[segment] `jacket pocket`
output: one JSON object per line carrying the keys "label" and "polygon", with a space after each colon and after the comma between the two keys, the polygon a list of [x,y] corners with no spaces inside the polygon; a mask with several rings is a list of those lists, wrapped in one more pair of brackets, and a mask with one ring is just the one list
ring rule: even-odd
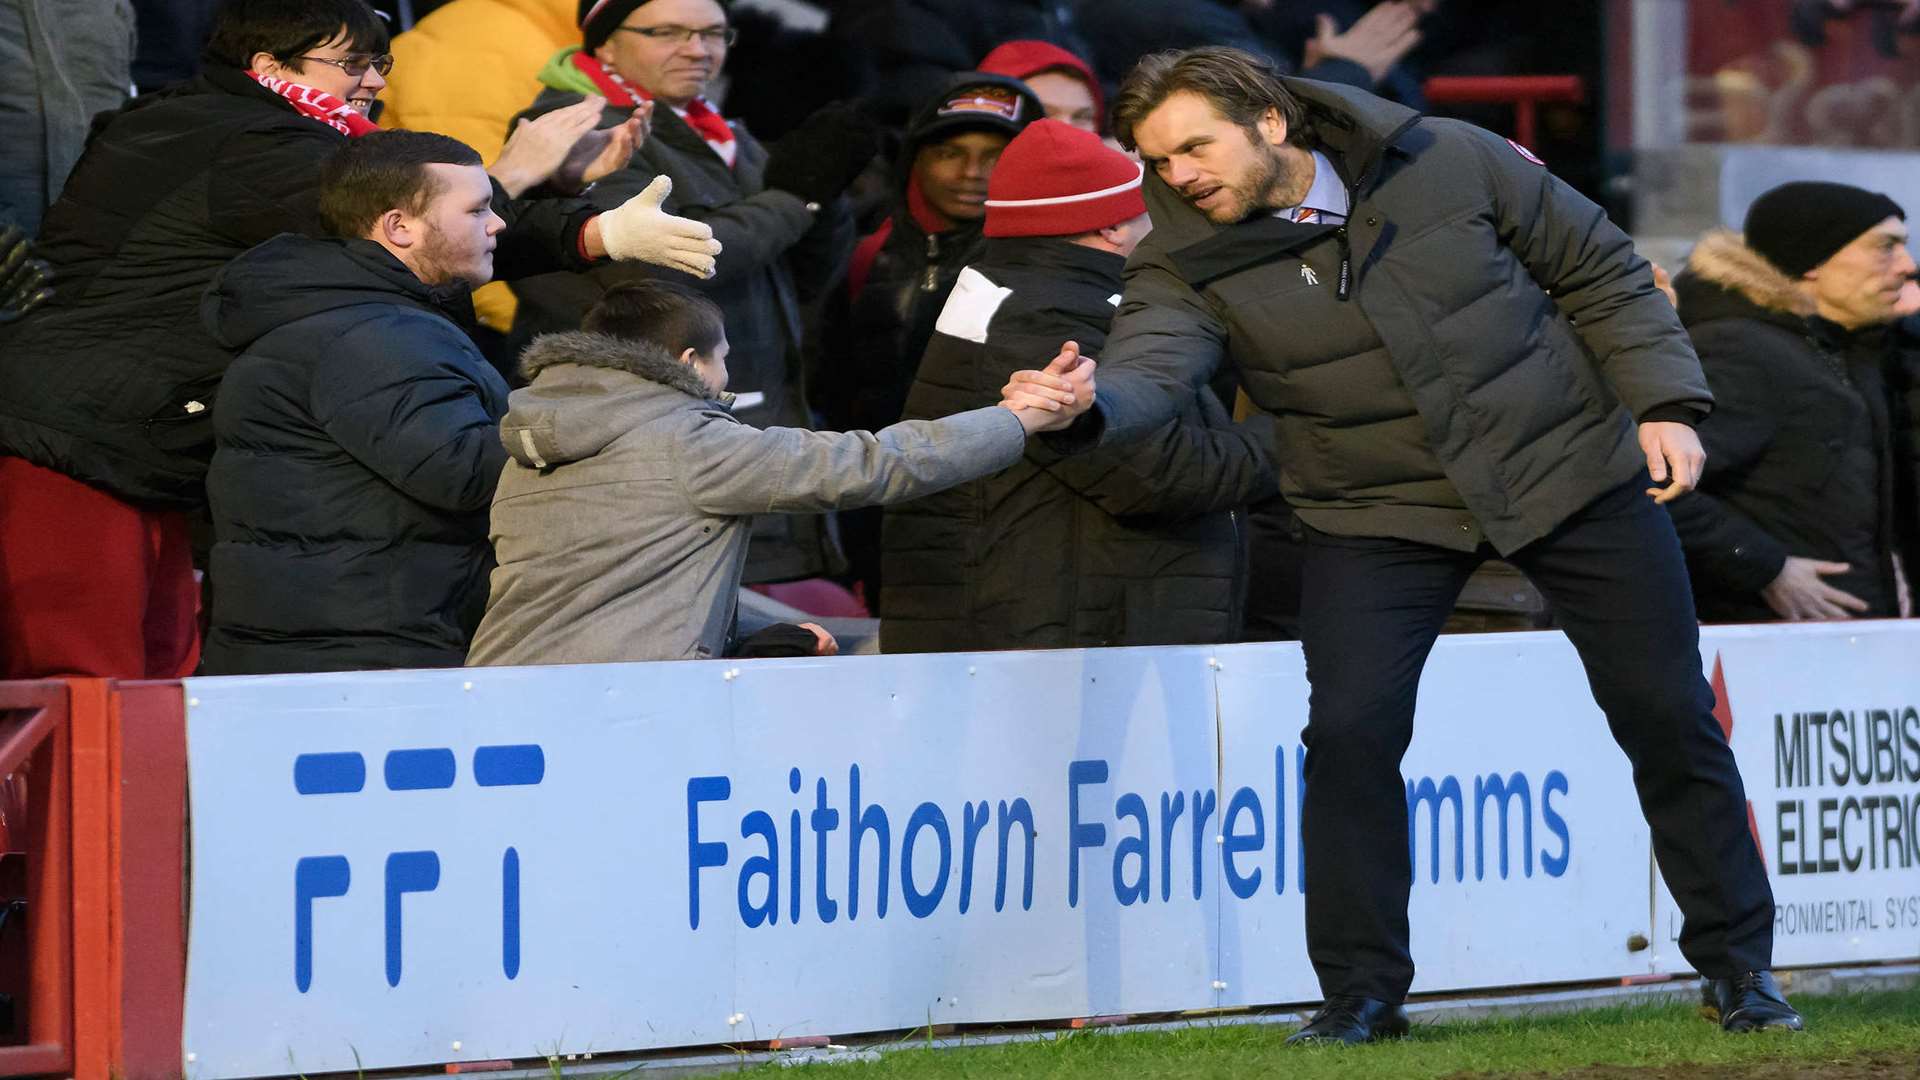
{"label": "jacket pocket", "polygon": [[219,383],[218,376],[182,385],[169,394],[164,405],[143,422],[148,439],[156,448],[171,453],[210,455],[213,440],[212,411]]}

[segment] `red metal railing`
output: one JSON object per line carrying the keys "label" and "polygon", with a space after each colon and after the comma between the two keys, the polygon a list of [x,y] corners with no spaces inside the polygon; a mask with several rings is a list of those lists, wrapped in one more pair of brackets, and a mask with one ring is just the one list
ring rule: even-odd
{"label": "red metal railing", "polygon": [[[60,1074],[89,1080],[171,1078],[182,1075],[180,1046],[185,964],[185,730],[181,684],[82,680],[0,683],[0,773],[26,788],[24,811],[14,806],[5,821],[6,859],[24,863],[24,910],[8,914],[25,922],[24,963],[0,969],[0,990],[11,994],[15,1007],[15,1045],[0,1045],[0,1077]],[[0,946],[16,948],[13,926],[7,926]],[[21,881],[0,874],[0,885]]]}
{"label": "red metal railing", "polygon": [[1578,76],[1511,76],[1455,77],[1431,77],[1424,83],[1424,91],[1430,103],[1436,105],[1461,104],[1508,104],[1515,108],[1515,140],[1530,147],[1535,143],[1538,130],[1538,106],[1549,103],[1578,103],[1585,100],[1585,86]]}
{"label": "red metal railing", "polygon": [[68,686],[58,683],[0,683],[0,775],[23,776],[27,789],[24,821],[10,822],[12,844],[25,852],[27,961],[25,986],[9,987],[14,997],[16,1027],[26,1034],[25,1044],[0,1047],[0,1075],[19,1076],[73,1071],[73,939],[71,917],[73,886],[69,857],[73,840],[70,816],[71,759]]}

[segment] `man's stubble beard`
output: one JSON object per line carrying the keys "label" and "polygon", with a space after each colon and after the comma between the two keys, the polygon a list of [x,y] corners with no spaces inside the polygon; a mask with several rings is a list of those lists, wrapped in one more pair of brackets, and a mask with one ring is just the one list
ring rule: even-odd
{"label": "man's stubble beard", "polygon": [[1293,204],[1282,200],[1297,179],[1281,148],[1256,143],[1259,163],[1245,179],[1231,188],[1236,198],[1236,207],[1231,209],[1232,217],[1224,219],[1208,217],[1217,224],[1233,224],[1255,215]]}

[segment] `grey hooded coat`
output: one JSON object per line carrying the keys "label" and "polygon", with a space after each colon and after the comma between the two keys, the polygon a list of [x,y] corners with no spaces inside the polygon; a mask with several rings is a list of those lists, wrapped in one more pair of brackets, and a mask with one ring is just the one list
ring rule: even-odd
{"label": "grey hooded coat", "polygon": [[510,457],[494,499],[490,531],[497,558],[487,609],[468,656],[469,666],[709,658],[723,655],[730,636],[752,514],[817,512],[916,498],[1006,468],[1021,459],[1026,431],[1011,411],[991,406],[935,421],[901,423],[876,433],[750,427],[709,394],[692,371],[659,347],[583,331],[543,336],[531,345],[521,361],[531,385],[513,392],[500,434]]}

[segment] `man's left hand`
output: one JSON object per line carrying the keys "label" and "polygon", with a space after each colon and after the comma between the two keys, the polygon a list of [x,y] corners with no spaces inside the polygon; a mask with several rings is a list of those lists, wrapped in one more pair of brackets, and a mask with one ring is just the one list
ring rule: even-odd
{"label": "man's left hand", "polygon": [[635,152],[643,145],[650,132],[653,101],[640,103],[626,121],[610,127],[597,129],[583,136],[576,142],[554,174],[553,183],[564,190],[577,192],[627,166]]}
{"label": "man's left hand", "polygon": [[1665,488],[1651,487],[1646,491],[1658,503],[1664,504],[1695,488],[1703,471],[1706,454],[1697,434],[1691,426],[1680,422],[1657,421],[1641,423],[1638,430],[1639,444],[1646,455],[1648,468],[1655,485],[1670,481]]}

